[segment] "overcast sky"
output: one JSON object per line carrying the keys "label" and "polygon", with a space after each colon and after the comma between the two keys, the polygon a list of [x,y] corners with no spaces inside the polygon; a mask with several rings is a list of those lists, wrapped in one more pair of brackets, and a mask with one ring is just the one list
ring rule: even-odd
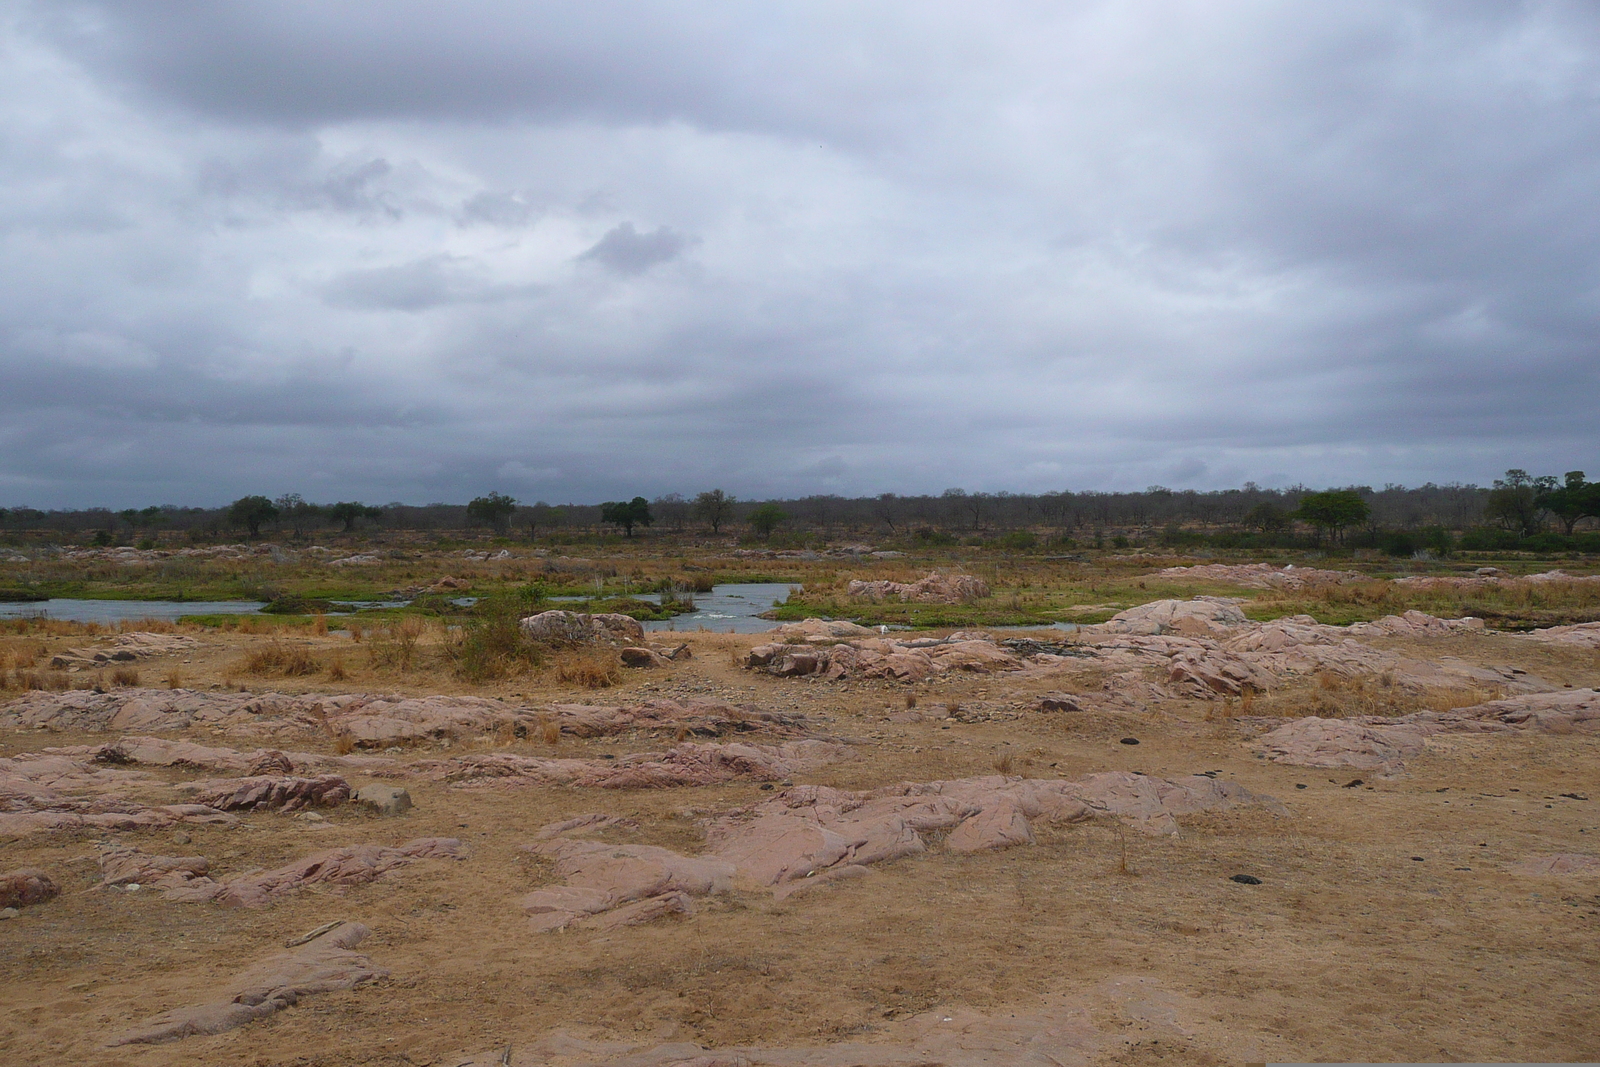
{"label": "overcast sky", "polygon": [[1600,394],[1600,9],[1591,2],[1138,0],[1019,2],[535,2],[531,0],[275,0],[271,3],[11,0],[0,17],[0,505],[216,504],[250,492],[386,502],[462,501],[490,490],[562,503],[722,487],[741,496],[973,491],[1486,481],[1509,467],[1598,473],[1596,399]]}

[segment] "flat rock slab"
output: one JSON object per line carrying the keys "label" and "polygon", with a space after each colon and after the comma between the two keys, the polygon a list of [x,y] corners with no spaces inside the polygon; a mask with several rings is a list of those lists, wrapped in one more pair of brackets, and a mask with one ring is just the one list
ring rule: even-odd
{"label": "flat rock slab", "polygon": [[1562,735],[1600,733],[1600,693],[1591,688],[1524,695],[1443,712],[1425,711],[1391,719],[1372,716],[1336,720],[1308,717],[1289,722],[1257,738],[1258,750],[1275,762],[1314,767],[1346,766],[1392,774],[1403,770],[1404,760],[1422,751],[1429,736],[1454,733],[1503,734],[1526,732]]}
{"label": "flat rock slab", "polygon": [[450,759],[417,761],[415,771],[423,776],[464,785],[567,784],[572,786],[616,789],[659,788],[718,784],[735,780],[782,781],[850,757],[848,745],[806,739],[773,746],[740,743],[682,743],[662,752],[635,753],[615,760],[553,759],[496,752]]}
{"label": "flat rock slab", "polygon": [[[941,1007],[883,1025],[871,1039],[812,1046],[709,1048],[685,1042],[645,1046],[633,1041],[593,1041],[560,1031],[474,1053],[451,1055],[439,1061],[457,1067],[935,1067],[1079,1067],[1111,1061],[1101,1058],[1107,1051],[1154,1038],[1163,1046],[1182,1043],[1196,1033],[1186,1003],[1147,978],[1122,976],[1109,979],[1082,996],[1047,995],[1029,1006],[986,1013],[966,1007]],[[1232,1053],[1255,1046],[1241,1035],[1226,1035]]]}
{"label": "flat rock slab", "polygon": [[1561,853],[1552,855],[1531,857],[1509,868],[1512,873],[1535,876],[1600,875],[1600,856],[1574,853]]}
{"label": "flat rock slab", "polygon": [[261,908],[306,885],[354,886],[374,881],[391,871],[419,859],[462,859],[466,855],[459,839],[450,838],[422,838],[394,847],[365,844],[323,850],[272,871],[247,873],[220,882],[208,877],[209,863],[204,857],[149,856],[134,848],[119,848],[102,853],[100,860],[103,877],[101,887],[123,886],[132,883],[158,891],[168,900],[191,903],[214,902],[226,907]]}
{"label": "flat rock slab", "polygon": [[106,1042],[110,1046],[160,1043],[197,1035],[217,1034],[248,1024],[295,1005],[302,997],[354,987],[390,973],[374,965],[368,956],[352,951],[370,932],[360,923],[343,923],[291,953],[274,956],[253,965],[227,984],[218,1000],[168,1011],[148,1019],[143,1025]]}

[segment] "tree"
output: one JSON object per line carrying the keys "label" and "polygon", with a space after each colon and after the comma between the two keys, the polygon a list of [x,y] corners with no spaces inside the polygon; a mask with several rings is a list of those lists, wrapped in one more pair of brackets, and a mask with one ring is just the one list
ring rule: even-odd
{"label": "tree", "polygon": [[1345,528],[1361,523],[1370,515],[1370,507],[1357,491],[1350,489],[1343,489],[1307,494],[1302,497],[1296,516],[1316,528],[1319,533],[1331,532],[1337,540]]}
{"label": "tree", "polygon": [[625,530],[625,535],[631,538],[635,525],[650,526],[654,521],[649,509],[649,502],[643,496],[637,496],[628,502],[609,502],[602,505],[601,514],[602,522],[620,526]]}
{"label": "tree", "polygon": [[1267,501],[1261,501],[1251,508],[1244,517],[1244,525],[1257,529],[1264,533],[1278,532],[1289,524],[1289,515],[1277,506]]}
{"label": "tree", "polygon": [[526,516],[529,524],[529,541],[535,539],[537,529],[541,526],[549,528],[560,526],[566,521],[566,513],[564,509],[559,507],[553,507],[543,500],[537,502],[529,508]]}
{"label": "tree", "polygon": [[377,519],[383,514],[382,509],[357,502],[340,502],[329,506],[326,510],[327,516],[332,520],[342,523],[344,532],[348,533],[353,531],[356,522],[360,519]]}
{"label": "tree", "polygon": [[736,501],[736,497],[726,493],[721,488],[699,493],[694,502],[695,511],[701,518],[709,523],[714,534],[719,532],[721,523],[729,516]]}
{"label": "tree", "polygon": [[290,493],[281,496],[274,502],[279,511],[281,518],[291,523],[294,537],[298,538],[302,536],[307,525],[322,514],[323,510],[320,506],[306,502],[300,494]]}
{"label": "tree", "polygon": [[788,519],[789,515],[777,505],[772,503],[765,503],[754,509],[747,518],[749,525],[763,538],[768,537],[777,526]]}
{"label": "tree", "polygon": [[1553,476],[1534,478],[1523,469],[1509,469],[1503,479],[1496,479],[1485,503],[1484,513],[1486,517],[1523,536],[1530,535],[1540,529],[1540,508],[1538,497],[1556,488],[1557,482]]}
{"label": "tree", "polygon": [[1560,520],[1567,536],[1571,536],[1577,523],[1587,517],[1600,517],[1600,483],[1589,483],[1585,481],[1585,471],[1571,471],[1566,473],[1563,485],[1559,488],[1548,489],[1536,495],[1533,502],[1536,507],[1548,511]]}
{"label": "tree", "polygon": [[239,498],[230,505],[227,512],[227,519],[231,526],[246,527],[251,538],[260,538],[260,525],[278,518],[279,510],[270,499],[262,495],[252,495]]}
{"label": "tree", "polygon": [[485,496],[475,498],[468,503],[466,511],[469,520],[480,522],[491,527],[500,534],[504,534],[508,531],[510,519],[518,503],[513,497],[496,492],[491,492]]}

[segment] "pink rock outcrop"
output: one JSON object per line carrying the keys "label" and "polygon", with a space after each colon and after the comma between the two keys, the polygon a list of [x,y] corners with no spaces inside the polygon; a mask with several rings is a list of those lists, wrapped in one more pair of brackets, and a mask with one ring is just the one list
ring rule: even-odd
{"label": "pink rock outcrop", "polygon": [[367,748],[495,732],[508,726],[525,731],[538,723],[539,713],[487,698],[442,695],[417,697],[370,694],[313,695],[259,694],[137,688],[98,692],[31,693],[0,708],[0,728],[130,732],[199,730],[236,737],[284,737],[323,738],[342,735]]}
{"label": "pink rock outcrop", "polygon": [[[555,722],[563,732],[579,736],[596,736],[642,729],[687,729],[702,736],[761,730],[793,737],[807,732],[806,717],[710,700],[649,700],[630,705],[556,705],[544,708],[519,707],[499,700],[466,696],[397,696],[376,694],[308,695],[216,693],[158,689],[125,689],[102,693],[83,691],[31,693],[0,707],[0,728],[128,732],[197,730],[213,736],[325,739],[341,736],[366,749],[511,731],[517,737],[538,736],[546,722]],[[100,761],[202,766],[244,773],[255,759],[271,756],[276,749],[255,749],[240,766],[235,750],[134,735],[119,742],[120,753],[109,747],[95,754]],[[283,750],[293,770],[366,768],[375,757],[336,757]],[[78,755],[92,750],[85,747],[61,750]]]}
{"label": "pink rock outcrop", "polygon": [[850,677],[882,678],[913,682],[949,672],[990,673],[1021,668],[1022,659],[983,635],[963,634],[948,639],[916,638],[902,640],[877,637],[857,638],[825,645],[811,642],[803,644],[771,643],[754,647],[746,656],[744,666],[784,677],[818,675],[830,679]]}
{"label": "pink rock outcrop", "polygon": [[1249,626],[1251,622],[1238,607],[1239,601],[1232,598],[1198,597],[1191,600],[1158,600],[1119,612],[1104,623],[1094,627],[1092,633],[1157,635],[1173,633],[1193,637],[1223,636],[1237,628]]}
{"label": "pink rock outcrop", "polygon": [[102,887],[135,884],[160,891],[166,899],[183,902],[214,902],[227,907],[261,908],[306,885],[354,886],[374,881],[391,871],[420,859],[463,859],[465,854],[460,840],[452,838],[422,838],[394,847],[365,844],[323,850],[275,870],[249,873],[220,881],[209,878],[209,862],[203,857],[152,856],[133,848],[117,848],[101,854]]}
{"label": "pink rock outcrop", "polygon": [[852,580],[846,590],[848,596],[875,601],[894,600],[930,603],[959,604],[990,596],[990,589],[983,580],[974,575],[960,574],[943,575],[938,572],[933,572],[913,583],[903,583],[883,580],[877,581]]}
{"label": "pink rock outcrop", "polygon": [[1347,766],[1390,774],[1403,770],[1404,760],[1423,750],[1427,738],[1438,734],[1534,732],[1556,734],[1600,734],[1600,692],[1588,689],[1529,694],[1441,712],[1428,710],[1390,719],[1373,716],[1336,720],[1309,717],[1293,720],[1257,738],[1257,748],[1272,761],[1297,765],[1319,767]]}
{"label": "pink rock outcrop", "polygon": [[1542,643],[1592,650],[1600,650],[1600,622],[1590,622],[1579,624],[1538,629],[1520,636],[1526,640]]}
{"label": "pink rock outcrop", "polygon": [[130,791],[167,788],[147,774],[118,767],[100,765],[56,754],[26,754],[0,760],[0,838],[76,828],[123,829],[166,826],[178,822],[233,823],[236,817],[205,805],[195,804],[151,804],[131,798]]}
{"label": "pink rock outcrop", "polygon": [[197,802],[225,811],[237,810],[291,812],[316,807],[333,807],[348,801],[352,792],[348,782],[338,775],[325,775],[309,778],[284,775],[266,775],[232,779],[203,781],[188,784],[185,790],[192,791]]}
{"label": "pink rock outcrop", "polygon": [[564,784],[583,787],[620,789],[710,785],[734,780],[779,781],[849,758],[850,750],[845,745],[817,740],[801,740],[770,746],[739,743],[682,743],[662,752],[635,753],[614,760],[592,759],[553,759],[498,752],[463,756],[447,760],[419,760],[413,768],[424,776],[461,784]]}
{"label": "pink rock outcrop", "polygon": [[554,862],[556,874],[565,884],[538,889],[524,896],[521,907],[535,931],[553,931],[575,924],[592,928],[608,928],[643,923],[670,913],[693,914],[692,897],[728,891],[735,867],[722,859],[685,856],[664,848],[642,845],[613,845],[595,841],[571,839],[557,834],[526,849]]}
{"label": "pink rock outcrop", "polygon": [[1212,581],[1260,589],[1300,590],[1310,586],[1348,583],[1373,580],[1366,576],[1353,571],[1338,571],[1296,567],[1293,563],[1280,568],[1268,563],[1251,564],[1214,564],[1169,567],[1155,573],[1155,577],[1180,580]]}
{"label": "pink rock outcrop", "polygon": [[303,997],[354,987],[390,973],[374,965],[368,956],[351,951],[370,934],[368,928],[358,923],[344,923],[295,951],[276,955],[247,969],[226,985],[218,1000],[161,1013],[135,1029],[107,1042],[111,1046],[160,1043],[197,1035],[217,1034],[248,1024],[295,1005]]}
{"label": "pink rock outcrop", "polygon": [[699,736],[714,736],[758,730],[783,736],[801,736],[811,728],[806,717],[798,714],[766,711],[751,705],[734,705],[719,701],[700,699],[677,701],[655,699],[628,705],[555,704],[544,709],[547,720],[555,723],[562,733],[580,737],[608,736],[631,731],[677,731],[682,729]]}

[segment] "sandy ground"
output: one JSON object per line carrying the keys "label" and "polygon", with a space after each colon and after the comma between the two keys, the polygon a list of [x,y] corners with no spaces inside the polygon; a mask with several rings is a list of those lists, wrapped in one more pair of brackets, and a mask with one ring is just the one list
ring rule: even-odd
{"label": "sandy ground", "polygon": [[[1038,691],[1095,689],[1093,672],[1047,680],[967,677],[914,686],[773,679],[736,669],[731,653],[758,639],[692,634],[696,657],[662,672],[630,672],[622,689],[576,692],[520,679],[476,691],[534,705],[558,699],[612,703],[643,695],[713,695],[822,718],[824,731],[856,742],[854,758],[801,780],[851,788],[990,773],[1006,753],[1019,774],[1071,778],[1117,768],[1166,777],[1208,771],[1284,802],[1288,818],[1257,808],[1183,817],[1176,838],[1118,832],[1105,822],[1037,828],[1037,845],[968,856],[935,850],[779,903],[766,891],[707,898],[696,915],[605,933],[531,933],[517,905],[523,893],[553,880],[547,864],[519,850],[542,824],[587,811],[626,815],[638,824],[604,837],[696,851],[706,816],[770,796],[752,784],[631,792],[539,786],[474,790],[408,780],[416,808],[396,819],[341,808],[320,825],[277,814],[248,814],[237,827],[184,827],[192,842],[174,844],[175,830],[52,834],[0,842],[0,870],[41,866],[63,886],[62,897],[0,924],[0,1062],[22,1064],[458,1064],[490,1047],[525,1048],[555,1030],[595,1039],[776,1047],[891,1039],[899,1022],[926,1012],[1026,1013],[1049,1001],[1075,1003],[1096,1033],[1090,1064],[1211,1064],[1273,1059],[1572,1061],[1600,1057],[1600,878],[1518,876],[1507,868],[1531,855],[1600,852],[1600,738],[1593,736],[1455,736],[1437,740],[1398,777],[1349,786],[1357,773],[1278,766],[1255,757],[1239,723],[1208,720],[1211,704],[1178,700],[1133,713],[1040,713],[1024,709]],[[346,892],[305,890],[263,911],[167,902],[150,893],[94,891],[98,842],[130,843],[150,853],[209,856],[218,875],[277,865],[323,847],[459,836],[471,852],[464,862],[423,861]],[[161,1010],[194,1002],[293,937],[334,919],[360,920],[373,931],[361,948],[392,975],[353,990],[323,994],[243,1029],[155,1046],[105,1047],[107,1040]],[[346,649],[351,678],[246,678],[236,664],[261,635],[210,635],[194,653],[141,665],[148,684],[176,665],[192,687],[245,682],[254,690],[466,692],[437,670],[406,676],[368,671],[348,637],[314,638],[317,650]],[[1430,654],[1536,669],[1555,684],[1600,684],[1598,657],[1488,636],[1434,642]],[[512,746],[515,751],[576,756],[661,749],[666,742],[643,736]],[[0,755],[108,738],[16,732],[0,735]],[[995,722],[945,722],[945,701],[992,710]],[[913,691],[927,722],[892,722]]]}

